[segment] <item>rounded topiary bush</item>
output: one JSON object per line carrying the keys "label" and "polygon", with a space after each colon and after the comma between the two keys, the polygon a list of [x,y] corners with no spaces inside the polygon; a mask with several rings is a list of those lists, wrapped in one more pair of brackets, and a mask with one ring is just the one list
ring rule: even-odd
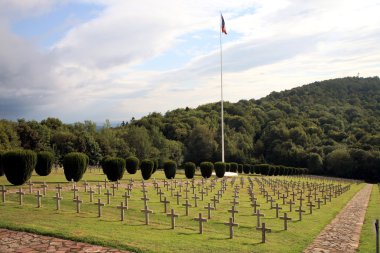
{"label": "rounded topiary bush", "polygon": [[203,162],[200,164],[200,168],[202,177],[206,178],[210,178],[212,174],[214,167],[213,163],[209,162]]}
{"label": "rounded topiary bush", "polygon": [[139,164],[139,159],[137,157],[131,156],[126,159],[126,169],[129,174],[135,174],[137,171]]}
{"label": "rounded topiary bush", "polygon": [[36,165],[37,161],[37,156],[35,152],[30,150],[16,150],[7,152],[2,155],[2,159],[3,169],[5,174],[8,181],[14,185],[20,185],[24,184],[28,180],[29,180]]}
{"label": "rounded topiary bush", "polygon": [[124,159],[123,158],[119,158],[111,157],[103,161],[103,170],[105,173],[108,179],[108,180],[113,181],[121,180],[123,177],[125,171],[126,163]]}
{"label": "rounded topiary bush", "polygon": [[177,165],[175,161],[169,160],[164,163],[164,172],[167,179],[174,179],[176,174]]}
{"label": "rounded topiary bush", "polygon": [[153,171],[154,166],[154,162],[152,160],[146,159],[144,160],[142,160],[140,166],[142,176],[144,180],[148,180],[151,176]]}
{"label": "rounded topiary bush", "polygon": [[185,174],[186,178],[190,179],[194,178],[196,166],[193,162],[186,162],[184,165]]}
{"label": "rounded topiary bush", "polygon": [[248,164],[244,164],[243,166],[243,170],[244,174],[249,174],[250,172],[250,165]]}
{"label": "rounded topiary bush", "polygon": [[238,164],[238,173],[243,173],[243,164]]}
{"label": "rounded topiary bush", "polygon": [[231,163],[225,163],[226,167],[226,172],[230,172],[231,170]]}
{"label": "rounded topiary bush", "polygon": [[231,163],[230,164],[230,170],[231,172],[235,172],[235,174],[238,170],[238,164],[234,162],[233,162]]}
{"label": "rounded topiary bush", "polygon": [[2,162],[2,155],[4,154],[1,150],[0,152],[0,177],[4,175],[4,172]]}
{"label": "rounded topiary bush", "polygon": [[152,174],[153,174],[158,170],[159,166],[159,164],[158,159],[154,159],[156,160],[153,160],[154,165]]}
{"label": "rounded topiary bush", "polygon": [[66,180],[70,181],[72,180],[76,182],[80,181],[87,168],[89,161],[89,159],[87,155],[83,153],[77,152],[73,152],[66,155],[65,156],[63,160],[63,164],[64,172],[66,179]]}
{"label": "rounded topiary bush", "polygon": [[214,165],[215,173],[218,178],[220,178],[224,177],[224,175],[226,171],[226,164],[222,162],[216,162]]}
{"label": "rounded topiary bush", "polygon": [[54,161],[54,154],[50,152],[46,151],[42,151],[37,154],[37,161],[35,169],[36,173],[40,176],[46,176],[50,174],[51,173]]}

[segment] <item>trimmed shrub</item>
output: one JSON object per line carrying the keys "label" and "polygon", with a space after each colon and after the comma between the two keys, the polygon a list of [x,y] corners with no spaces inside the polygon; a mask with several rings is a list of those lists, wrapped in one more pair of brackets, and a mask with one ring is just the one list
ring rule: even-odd
{"label": "trimmed shrub", "polygon": [[42,151],[37,154],[37,161],[35,169],[36,173],[40,176],[46,176],[50,174],[51,173],[54,161],[54,154],[50,152],[46,151]]}
{"label": "trimmed shrub", "polygon": [[4,153],[1,151],[0,152],[0,177],[4,175],[3,165],[2,161],[2,157]]}
{"label": "trimmed shrub", "polygon": [[126,159],[126,169],[129,174],[135,174],[137,171],[139,164],[139,159],[137,157],[131,156]]}
{"label": "trimmed shrub", "polygon": [[77,152],[71,152],[64,157],[63,162],[64,173],[67,181],[71,181],[72,180],[76,182],[80,181],[84,174],[86,170],[89,163],[89,159],[87,155],[83,153]]}
{"label": "trimmed shrub", "polygon": [[230,172],[231,170],[231,163],[225,163],[226,167],[226,172]]}
{"label": "trimmed shrub", "polygon": [[200,168],[202,177],[206,178],[210,178],[212,174],[214,167],[213,163],[209,162],[203,162],[200,164]]}
{"label": "trimmed shrub", "polygon": [[169,160],[164,163],[164,172],[167,179],[174,179],[176,174],[177,165],[175,161]]}
{"label": "trimmed shrub", "polygon": [[230,171],[233,172],[237,172],[238,170],[238,164],[234,162],[230,163]]}
{"label": "trimmed shrub", "polygon": [[250,165],[250,174],[254,174],[255,172],[254,166],[252,165]]}
{"label": "trimmed shrub", "polygon": [[238,173],[243,173],[243,164],[238,164]]}
{"label": "trimmed shrub", "polygon": [[218,178],[220,178],[224,177],[224,175],[226,171],[226,164],[222,162],[216,162],[214,165],[215,173]]}
{"label": "trimmed shrub", "polygon": [[106,175],[108,179],[108,180],[113,181],[121,180],[122,179],[125,172],[126,163],[124,159],[123,158],[119,158],[111,157],[104,160],[102,166],[103,166],[103,170]]}
{"label": "trimmed shrub", "polygon": [[250,165],[248,164],[244,164],[243,166],[243,170],[244,174],[249,174],[250,172]]}
{"label": "trimmed shrub", "polygon": [[184,165],[184,167],[186,178],[190,179],[194,178],[196,166],[193,162],[186,162]]}
{"label": "trimmed shrub", "polygon": [[152,174],[153,174],[158,170],[159,166],[159,164],[158,159],[154,159],[156,160],[153,160],[154,164],[154,166]]}
{"label": "trimmed shrub", "polygon": [[3,169],[5,174],[8,181],[14,185],[20,185],[24,184],[28,180],[29,180],[36,165],[37,161],[37,156],[35,152],[30,150],[16,150],[14,151],[9,151],[2,155],[2,159]]}
{"label": "trimmed shrub", "polygon": [[154,166],[154,162],[152,160],[148,159],[145,159],[141,161],[140,167],[142,176],[144,180],[146,180],[150,179],[151,176],[153,171]]}

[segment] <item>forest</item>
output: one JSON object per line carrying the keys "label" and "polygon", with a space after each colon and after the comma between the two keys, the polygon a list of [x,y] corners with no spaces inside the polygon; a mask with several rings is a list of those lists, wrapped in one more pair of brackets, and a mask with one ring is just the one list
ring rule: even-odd
{"label": "forest", "polygon": [[[380,77],[363,78],[355,77],[346,77],[318,82],[279,92],[274,92],[261,99],[241,100],[235,103],[224,102],[225,144],[225,152],[226,162],[236,162],[242,164],[270,164],[306,168],[312,174],[361,179],[380,182]],[[158,160],[161,164],[168,159],[176,161],[179,166],[188,161],[198,164],[204,161],[216,162],[221,160],[220,102],[199,105],[197,108],[181,108],[169,111],[164,114],[153,112],[140,119],[125,120],[114,128],[107,119],[101,127],[89,120],[72,124],[64,123],[59,119],[50,117],[40,121],[20,119],[16,121],[0,120],[0,152],[21,148],[37,151],[49,151],[55,154],[57,164],[61,163],[65,154],[76,151],[85,153],[89,156],[91,165],[98,165],[103,158],[109,156],[124,158],[134,155],[140,159],[148,158]]]}

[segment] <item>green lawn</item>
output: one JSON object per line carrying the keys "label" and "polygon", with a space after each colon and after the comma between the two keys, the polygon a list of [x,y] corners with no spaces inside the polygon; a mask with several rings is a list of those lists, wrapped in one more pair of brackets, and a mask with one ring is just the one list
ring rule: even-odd
{"label": "green lawn", "polygon": [[[193,220],[201,211],[204,217],[208,214],[204,208],[220,187],[220,179],[216,184],[216,189],[201,201],[199,201],[197,208],[191,207],[189,216],[185,216],[185,207],[176,205],[176,199],[162,186],[163,172],[158,172],[154,175],[157,179],[166,196],[171,202],[169,208],[173,208],[180,216],[176,221],[176,230],[171,230],[170,218],[165,215],[163,204],[159,202],[159,197],[152,185],[148,186],[149,208],[155,212],[150,217],[150,225],[145,225],[144,214],[139,211],[143,208],[140,174],[128,175],[121,181],[123,185],[112,199],[110,205],[106,205],[103,209],[103,217],[97,219],[97,208],[93,203],[89,203],[89,195],[81,187],[79,195],[84,202],[81,207],[81,213],[77,215],[75,205],[72,201],[71,183],[66,183],[63,175],[60,171],[53,173],[45,178],[33,175],[32,182],[47,182],[49,186],[47,196],[42,199],[42,208],[37,208],[37,203],[35,195],[25,194],[23,207],[18,205],[18,196],[14,193],[8,193],[6,203],[0,203],[0,227],[30,231],[120,248],[144,252],[218,252],[222,251],[235,252],[300,252],[310,244],[318,233],[331,221],[340,210],[364,184],[352,184],[350,190],[326,205],[322,205],[320,210],[315,209],[312,215],[305,213],[302,222],[298,221],[298,214],[293,211],[289,216],[293,218],[288,227],[288,231],[283,231],[283,221],[275,218],[275,211],[270,209],[270,205],[261,194],[257,183],[254,184],[254,191],[258,201],[262,205],[260,209],[266,216],[263,220],[272,231],[267,237],[267,243],[261,243],[261,232],[256,230],[256,217],[252,215],[252,211],[247,188],[248,184],[247,175],[245,179],[244,189],[240,189],[240,194],[238,208],[239,212],[236,216],[236,221],[240,225],[235,229],[235,235],[234,239],[229,239],[229,228],[222,223],[229,221],[230,214],[226,211],[231,208],[233,189],[230,183],[216,210],[212,212],[212,219],[204,224],[204,235],[198,234],[198,223]],[[130,178],[135,178],[132,196],[129,202],[129,209],[125,214],[125,222],[120,222],[120,210],[115,207],[123,200],[122,195]],[[57,183],[65,184],[66,189],[63,193],[63,199],[60,212],[55,210],[55,202],[52,198],[55,194],[55,187]],[[85,173],[84,179],[94,187],[96,182],[105,180],[105,177],[99,170]],[[301,179],[286,177],[266,177],[269,179],[308,182],[323,182],[320,180]],[[0,185],[6,185],[7,189],[14,192],[17,188],[8,184],[5,178],[1,176]],[[95,194],[94,199],[101,198],[103,203],[107,202],[103,188],[101,196]],[[182,173],[177,173],[176,179],[186,179]],[[240,177],[236,180],[235,185],[240,185]],[[288,206],[284,206],[282,211],[289,211]],[[28,186],[23,186],[24,191],[28,193]],[[77,186],[82,186],[84,182],[79,182]],[[194,201],[190,198],[190,202],[194,207]],[[270,188],[266,186],[267,191],[271,192]],[[36,187],[41,184],[34,183]],[[185,202],[181,198],[181,204]],[[196,179],[200,179],[199,174]]]}
{"label": "green lawn", "polygon": [[380,185],[373,185],[372,191],[365,218],[360,239],[360,243],[359,245],[358,252],[362,252],[364,253],[371,252],[375,252],[376,246],[376,242],[373,223],[376,219],[380,219]]}

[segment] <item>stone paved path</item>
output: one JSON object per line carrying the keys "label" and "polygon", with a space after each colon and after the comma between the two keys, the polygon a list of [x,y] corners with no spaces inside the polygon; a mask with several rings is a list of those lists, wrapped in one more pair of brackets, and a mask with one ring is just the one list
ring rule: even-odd
{"label": "stone paved path", "polygon": [[13,231],[5,229],[0,229],[0,252],[3,253],[17,252],[20,253],[41,253],[39,252],[54,253],[75,252],[82,253],[89,252],[114,253],[130,253],[132,252],[115,249],[92,245],[84,243],[61,239],[29,233]]}
{"label": "stone paved path", "polygon": [[358,247],[359,243],[360,235],[372,188],[372,185],[368,184],[354,196],[334,219],[331,223],[326,226],[316,238],[312,244],[308,246],[304,253],[354,253]]}

